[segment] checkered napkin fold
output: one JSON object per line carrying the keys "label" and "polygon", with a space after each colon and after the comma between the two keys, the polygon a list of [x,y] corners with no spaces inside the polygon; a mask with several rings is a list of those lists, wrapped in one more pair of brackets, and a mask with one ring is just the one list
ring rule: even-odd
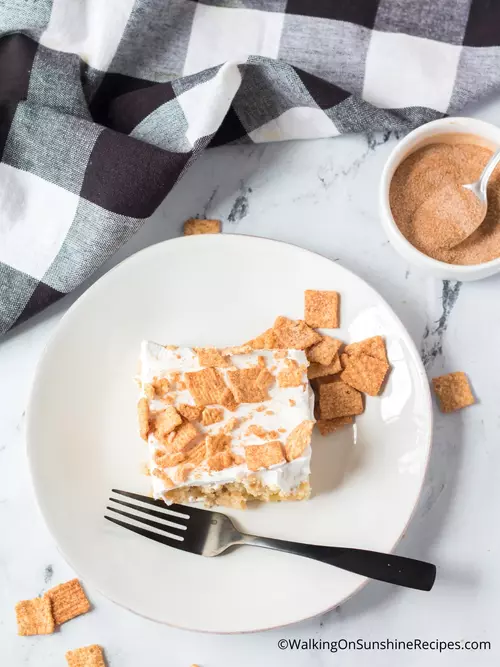
{"label": "checkered napkin fold", "polygon": [[77,287],[139,229],[202,150],[215,145],[327,137],[349,132],[404,130],[456,110],[497,90],[500,80],[500,3],[484,0],[170,0],[27,0],[1,4],[0,18],[0,334]]}

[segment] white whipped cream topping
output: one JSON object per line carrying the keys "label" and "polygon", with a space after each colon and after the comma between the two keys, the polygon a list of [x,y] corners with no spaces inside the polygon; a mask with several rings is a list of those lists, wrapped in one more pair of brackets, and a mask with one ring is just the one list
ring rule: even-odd
{"label": "white whipped cream topping", "polygon": [[[224,409],[224,420],[206,427],[198,426],[206,433],[218,433],[231,418],[249,417],[231,432],[233,453],[244,456],[244,446],[252,444],[263,444],[267,442],[253,434],[246,434],[251,425],[259,425],[267,431],[285,429],[278,439],[284,443],[293,429],[305,420],[313,420],[314,396],[304,371],[301,387],[281,388],[275,382],[269,390],[270,399],[261,404],[249,403],[240,404],[234,412]],[[173,488],[210,485],[217,486],[236,481],[243,482],[251,475],[272,490],[288,494],[309,478],[310,470],[311,446],[298,459],[255,472],[251,471],[243,464],[219,471],[213,471],[196,468],[196,478],[192,472],[185,482],[176,484]],[[142,341],[140,359],[141,365],[140,380],[142,386],[175,371],[186,372],[201,370],[197,355],[191,348],[169,349],[151,341]],[[287,350],[284,359],[274,359],[274,350],[260,350],[248,354],[231,356],[231,365],[241,369],[255,366],[258,356],[265,356],[267,369],[273,368],[273,375],[286,368],[285,359],[293,360],[307,369],[308,361],[304,352],[299,350]],[[175,392],[175,406],[182,403],[195,405],[189,390]],[[166,489],[164,481],[151,475],[154,497],[162,497]],[[162,447],[151,433],[148,440],[150,452],[150,471],[155,468],[153,455],[157,449]],[[165,401],[149,400],[150,410],[160,410],[166,407]],[[166,474],[175,481],[175,468],[166,469]],[[227,382],[227,369],[217,368]],[[261,405],[265,406],[265,412],[255,410]]]}

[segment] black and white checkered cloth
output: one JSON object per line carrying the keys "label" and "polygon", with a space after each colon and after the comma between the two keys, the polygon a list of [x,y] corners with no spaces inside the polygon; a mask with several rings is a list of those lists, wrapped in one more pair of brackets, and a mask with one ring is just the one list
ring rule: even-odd
{"label": "black and white checkered cloth", "polygon": [[461,108],[500,89],[500,0],[167,0],[1,0],[0,15],[0,334],[75,288],[135,233],[203,149],[220,144],[328,137],[347,132],[404,130]]}

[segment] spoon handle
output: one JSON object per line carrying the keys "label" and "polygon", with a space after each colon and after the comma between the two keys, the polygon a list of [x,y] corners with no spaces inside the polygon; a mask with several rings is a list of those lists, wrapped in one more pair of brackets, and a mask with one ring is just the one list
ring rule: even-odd
{"label": "spoon handle", "polygon": [[483,197],[486,197],[487,186],[489,179],[498,163],[500,162],[500,149],[498,149],[492,156],[486,165],[481,175],[480,180],[480,190]]}

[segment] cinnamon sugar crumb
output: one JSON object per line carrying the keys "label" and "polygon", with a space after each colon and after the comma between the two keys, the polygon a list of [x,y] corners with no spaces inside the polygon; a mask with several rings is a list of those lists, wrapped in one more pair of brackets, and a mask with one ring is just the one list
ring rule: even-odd
{"label": "cinnamon sugar crumb", "polygon": [[210,470],[215,471],[220,471],[225,469],[234,465],[233,457],[230,452],[225,451],[216,454],[210,457],[207,461],[207,465]]}
{"label": "cinnamon sugar crumb", "polygon": [[280,347],[276,334],[273,328],[270,328],[260,335],[248,342],[247,345],[252,349],[258,350],[262,349],[268,350],[275,349]]}
{"label": "cinnamon sugar crumb", "polygon": [[200,408],[196,406],[192,406],[188,404],[180,404],[176,406],[178,411],[182,417],[189,421],[200,421],[201,417],[201,412],[202,412]]}
{"label": "cinnamon sugar crumb", "polygon": [[185,460],[186,456],[185,452],[180,452],[175,454],[171,454],[165,451],[160,450],[156,450],[153,455],[153,460],[159,468],[168,468],[177,466]]}
{"label": "cinnamon sugar crumb", "polygon": [[225,367],[229,365],[228,357],[222,354],[217,348],[213,347],[208,347],[206,348],[195,348],[196,353],[197,351],[198,360],[201,366],[208,367]]}
{"label": "cinnamon sugar crumb", "polygon": [[143,390],[145,394],[145,395],[149,400],[153,400],[156,396],[156,392],[154,387],[151,383],[147,383],[143,385]]}
{"label": "cinnamon sugar crumb", "polygon": [[224,417],[224,412],[222,408],[212,407],[205,407],[202,413],[202,425],[207,426],[222,421]]}
{"label": "cinnamon sugar crumb", "polygon": [[150,420],[149,405],[147,399],[143,397],[139,400],[137,410],[138,408],[138,414],[140,437],[147,441],[150,428]]}
{"label": "cinnamon sugar crumb", "polygon": [[251,435],[254,435],[262,439],[266,439],[267,432],[262,426],[254,424],[253,424],[248,427],[248,428],[245,434],[246,438],[247,437]]}
{"label": "cinnamon sugar crumb", "polygon": [[227,387],[221,398],[220,403],[221,405],[230,411],[233,412],[238,408],[239,404],[236,400],[232,391]]}
{"label": "cinnamon sugar crumb", "polygon": [[221,452],[229,450],[231,445],[231,437],[223,433],[220,433],[215,435],[208,435],[205,440],[206,444],[206,453],[207,457],[210,457]]}
{"label": "cinnamon sugar crumb", "polygon": [[174,482],[172,480],[164,471],[157,468],[154,468],[151,473],[154,476],[161,480],[164,484],[167,489],[172,487],[174,486]]}
{"label": "cinnamon sugar crumb", "polygon": [[177,468],[175,477],[177,483],[182,483],[186,481],[189,477],[191,473],[195,468],[194,464],[190,463],[184,463]]}
{"label": "cinnamon sugar crumb", "polygon": [[172,433],[170,435],[174,437],[169,440],[169,451],[176,453],[185,451],[186,449],[197,436],[198,432],[191,422],[185,422]]}
{"label": "cinnamon sugar crumb", "polygon": [[299,367],[298,363],[294,360],[287,359],[286,362],[287,368],[279,372],[277,376],[278,386],[281,388],[288,388],[300,386],[302,383],[303,370]]}
{"label": "cinnamon sugar crumb", "polygon": [[231,417],[223,427],[222,429],[222,433],[227,434],[231,432],[235,429],[236,429],[239,424],[239,419],[235,417]]}

